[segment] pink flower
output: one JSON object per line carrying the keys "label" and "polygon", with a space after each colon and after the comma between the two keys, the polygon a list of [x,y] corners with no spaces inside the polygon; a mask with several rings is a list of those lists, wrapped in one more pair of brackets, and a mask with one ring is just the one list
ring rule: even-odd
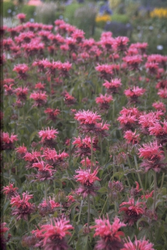
{"label": "pink flower", "polygon": [[28,219],[28,215],[30,215],[33,211],[34,213],[35,206],[28,201],[33,198],[33,195],[29,195],[28,192],[24,192],[22,195],[22,200],[20,196],[21,195],[18,195],[14,197],[12,197],[10,203],[14,208],[12,212],[12,215],[16,215],[18,220],[22,218],[26,220]]}
{"label": "pink flower", "polygon": [[165,104],[163,102],[157,101],[159,102],[155,102],[152,104],[152,108],[153,107],[157,110],[159,110],[163,112],[164,111],[165,113],[166,109]]}
{"label": "pink flower", "polygon": [[100,106],[100,109],[108,109],[109,108],[109,104],[112,100],[113,102],[113,100],[112,96],[108,96],[107,94],[104,95],[100,94],[100,97],[97,97],[96,100],[97,105],[99,102]]}
{"label": "pink flower", "polygon": [[152,135],[156,136],[158,143],[158,144],[162,144],[162,145],[167,142],[167,122],[165,119],[164,122],[157,121],[154,123],[149,127],[149,131],[150,135]]}
{"label": "pink flower", "polygon": [[134,132],[130,131],[132,130],[127,130],[129,131],[126,131],[124,137],[127,141],[127,143],[137,144],[138,143],[140,139],[140,135],[135,133],[137,132],[136,131]]}
{"label": "pink flower", "polygon": [[20,64],[16,65],[13,69],[13,71],[15,71],[19,74],[19,78],[25,80],[27,79],[27,72],[29,69],[29,67],[25,64]]}
{"label": "pink flower", "polygon": [[159,145],[158,146],[157,141],[152,142],[154,143],[149,143],[143,144],[141,148],[139,150],[139,157],[144,159],[143,164],[142,162],[141,167],[144,167],[146,172],[150,169],[154,170],[156,172],[160,172],[164,165],[162,162],[162,161],[164,158],[164,153],[162,149],[161,151],[161,145]]}
{"label": "pink flower", "polygon": [[47,114],[48,114],[48,119],[53,120],[51,121],[56,121],[57,117],[60,113],[60,110],[58,109],[54,109],[56,110],[49,108],[48,108],[43,112]]}
{"label": "pink flower", "polygon": [[51,169],[54,167],[52,165],[51,167],[48,163],[47,165],[44,161],[40,161],[36,163],[34,163],[32,164],[32,168],[36,168],[37,170],[37,174],[33,174],[32,177],[35,177],[36,180],[42,181],[49,180],[54,178],[53,173],[54,175],[55,170]]}
{"label": "pink flower", "polygon": [[47,96],[45,91],[41,92],[43,91],[37,92],[34,91],[30,96],[31,99],[34,99],[35,103],[34,106],[40,107],[44,105],[47,101]]}
{"label": "pink flower", "polygon": [[[89,156],[91,153],[91,137],[87,136],[84,138],[80,138],[82,137],[75,138],[75,139],[72,144],[75,145],[76,145],[77,150],[76,153],[77,154],[81,157],[85,156]],[[96,151],[97,147],[98,148],[97,144],[98,142],[96,138],[94,136],[92,139],[92,145],[93,151]]]}
{"label": "pink flower", "polygon": [[127,37],[118,37],[114,39],[113,46],[114,51],[122,52],[127,50],[127,45],[129,41],[129,38]]}
{"label": "pink flower", "polygon": [[41,216],[45,216],[49,214],[53,214],[56,210],[57,207],[60,207],[60,204],[55,202],[55,201],[50,198],[52,197],[49,197],[49,200],[45,200],[45,198],[38,206],[39,213]]}
{"label": "pink flower", "polygon": [[120,122],[122,128],[126,130],[129,129],[131,129],[137,125],[139,114],[140,114],[137,108],[130,108],[128,109],[124,108],[120,111],[120,115],[117,120]]}
{"label": "pink flower", "polygon": [[89,111],[82,110],[84,111],[79,111],[76,113],[75,114],[74,118],[79,121],[80,125],[80,127],[83,133],[92,133],[100,134],[104,136],[106,136],[105,130],[108,130],[109,128],[109,124],[98,123],[98,121],[101,121],[101,116],[94,112],[87,110]]}
{"label": "pink flower", "polygon": [[167,88],[163,88],[165,89],[159,89],[158,94],[161,98],[166,99],[167,99]]}
{"label": "pink flower", "polygon": [[3,132],[2,135],[2,148],[5,150],[13,149],[14,147],[14,142],[18,140],[17,137],[17,135],[10,134],[12,135],[10,136],[9,137],[9,133],[7,133]]}
{"label": "pink flower", "polygon": [[4,187],[3,188],[2,190],[3,192],[9,199],[14,196],[17,196],[18,194],[16,190],[19,188],[13,186],[15,185],[10,183],[8,186]]}
{"label": "pink flower", "polygon": [[107,91],[110,93],[113,93],[114,94],[119,92],[121,85],[122,87],[121,79],[119,79],[115,78],[117,79],[112,79],[110,82],[106,81],[105,82],[103,85],[106,89],[107,87]]}
{"label": "pink flower", "polygon": [[130,102],[135,103],[139,102],[138,101],[138,97],[142,96],[145,92],[146,90],[142,88],[140,88],[137,86],[134,87],[126,90],[125,89],[124,93],[129,99],[130,97]]}
{"label": "pink flower", "polygon": [[134,55],[132,56],[127,56],[123,58],[123,62],[124,61],[126,62],[129,69],[131,70],[135,70],[139,69],[139,65],[141,64],[142,60],[142,56],[140,55]]}
{"label": "pink flower", "polygon": [[18,154],[22,157],[24,157],[27,152],[27,149],[24,145],[23,143],[23,146],[20,146],[15,149]]}
{"label": "pink flower", "polygon": [[92,226],[90,227],[95,229],[95,232],[94,237],[99,235],[100,239],[96,244],[95,249],[100,250],[113,250],[118,249],[118,250],[122,249],[123,246],[121,238],[124,234],[120,229],[121,227],[125,227],[126,225],[119,221],[121,220],[116,217],[114,219],[113,225],[112,223],[111,225],[108,216],[107,219],[103,218],[104,219],[95,219],[95,226]]}
{"label": "pink flower", "polygon": [[153,62],[147,62],[145,65],[145,67],[148,71],[150,74],[156,74],[158,71],[158,64]]}
{"label": "pink flower", "polygon": [[74,104],[76,104],[76,99],[66,91],[62,94],[64,96],[65,102],[66,105],[70,106]]}
{"label": "pink flower", "polygon": [[99,115],[97,115],[96,111],[95,113],[91,111],[87,110],[89,111],[82,110],[84,111],[79,111],[76,113],[74,118],[78,121],[81,123],[79,124],[94,125],[98,122],[96,121],[101,121],[101,116]]}
{"label": "pink flower", "polygon": [[81,170],[76,170],[77,175],[74,176],[75,180],[81,184],[79,188],[76,191],[77,194],[80,194],[84,196],[82,197],[87,197],[89,195],[95,195],[95,190],[97,189],[94,184],[95,181],[100,180],[96,175],[97,175],[98,171],[98,169],[95,169],[91,174],[91,169],[86,169],[88,170],[79,169]]}
{"label": "pink flower", "polygon": [[57,138],[56,134],[57,136],[58,132],[56,129],[52,129],[52,127],[50,130],[49,126],[46,130],[42,130],[38,132],[40,138],[42,138],[41,141],[44,145],[50,147],[48,146],[53,147],[55,143],[55,139]]}
{"label": "pink flower", "polygon": [[120,250],[154,250],[153,245],[151,242],[150,244],[148,240],[145,240],[145,237],[142,241],[141,239],[139,240],[138,241],[136,237],[134,243],[133,244],[131,240],[129,239],[131,238],[128,238],[129,242],[128,240],[125,244],[124,242],[124,247]]}
{"label": "pink flower", "polygon": [[42,247],[45,250],[55,250],[55,245],[57,250],[67,250],[68,248],[65,238],[66,235],[70,235],[72,234],[68,231],[74,229],[69,223],[69,220],[64,219],[66,218],[57,219],[53,218],[50,222],[49,224],[42,225],[40,229],[34,230],[33,229],[32,234],[35,234],[36,238],[40,240],[39,241],[38,246]]}
{"label": "pink flower", "polygon": [[28,88],[24,87],[25,88],[22,87],[18,87],[20,88],[15,89],[15,92],[17,96],[20,101],[25,101],[27,97],[28,92]]}
{"label": "pink flower", "polygon": [[124,202],[120,204],[119,214],[121,212],[123,212],[124,216],[124,220],[125,224],[127,222],[129,226],[131,226],[136,222],[137,222],[138,218],[139,220],[140,218],[144,213],[145,209],[144,208],[144,204],[146,203],[142,202],[137,201],[136,204],[134,198],[130,198],[128,202]]}
{"label": "pink flower", "polygon": [[26,16],[27,15],[23,13],[19,13],[17,16],[17,17],[20,21],[22,24],[25,20]]}

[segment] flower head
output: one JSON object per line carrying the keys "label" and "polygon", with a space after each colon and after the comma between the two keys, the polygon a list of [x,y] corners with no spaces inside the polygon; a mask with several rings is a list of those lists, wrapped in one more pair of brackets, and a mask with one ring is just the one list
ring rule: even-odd
{"label": "flower head", "polygon": [[95,249],[100,250],[113,250],[118,249],[118,250],[122,249],[123,244],[122,243],[121,236],[124,236],[124,233],[121,231],[120,230],[121,227],[125,227],[126,225],[120,221],[117,217],[115,218],[113,224],[110,224],[109,218],[107,216],[107,219],[103,218],[104,219],[95,219],[95,226],[92,226],[90,227],[95,229],[95,232],[94,237],[99,235],[100,239],[97,243]]}
{"label": "flower head", "polygon": [[5,188],[4,186],[2,190],[5,195],[10,199],[11,197],[16,196],[18,195],[17,190],[18,188],[13,186],[15,185],[11,183],[7,186]]}
{"label": "flower head", "polygon": [[125,244],[124,242],[124,247],[120,250],[154,250],[153,246],[152,242],[151,244],[148,240],[145,240],[145,238],[139,240],[138,241],[136,237],[134,242],[132,242],[129,237],[128,240]]}
{"label": "flower head", "polygon": [[149,169],[153,169],[156,172],[160,172],[164,165],[162,162],[162,161],[164,158],[164,153],[162,149],[161,150],[161,145],[158,145],[157,141],[153,141],[155,142],[143,144],[141,148],[139,148],[139,157],[144,158],[144,160],[140,167],[145,168],[146,173]]}
{"label": "flower head", "polygon": [[81,184],[77,191],[76,190],[77,194],[80,194],[84,196],[82,197],[85,197],[90,194],[93,195],[95,195],[95,191],[96,187],[94,186],[94,182],[101,179],[96,176],[98,172],[98,171],[96,168],[91,174],[91,169],[86,169],[88,170],[79,169],[81,170],[76,170],[77,175],[74,176],[75,179]]}
{"label": "flower head", "polygon": [[145,210],[144,207],[145,202],[141,202],[137,201],[136,204],[134,198],[130,198],[128,202],[124,202],[120,204],[119,214],[121,212],[125,213],[124,214],[124,220],[125,224],[127,222],[129,226],[131,226],[141,217]]}
{"label": "flower head", "polygon": [[28,192],[25,192],[22,194],[22,198],[18,195],[14,197],[11,198],[10,204],[11,204],[13,208],[12,215],[16,215],[18,220],[22,218],[26,220],[28,219],[28,215],[29,215],[33,212],[34,212],[35,207],[34,204],[30,203],[29,200],[33,198],[33,195],[29,195]]}
{"label": "flower head", "polygon": [[32,232],[36,237],[39,241],[38,246],[39,246],[46,250],[48,249],[53,250],[55,250],[55,246],[56,246],[56,250],[64,250],[68,249],[68,246],[66,242],[65,237],[66,235],[70,235],[72,234],[68,231],[74,229],[69,223],[69,220],[64,219],[66,218],[62,218],[56,219],[55,218],[51,220],[49,224],[42,225],[40,229],[34,230]]}

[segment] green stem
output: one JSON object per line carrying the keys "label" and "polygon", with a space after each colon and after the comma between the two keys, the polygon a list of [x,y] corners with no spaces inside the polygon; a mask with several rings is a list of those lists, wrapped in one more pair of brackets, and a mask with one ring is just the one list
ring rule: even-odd
{"label": "green stem", "polygon": [[103,212],[108,200],[108,195],[103,206],[102,210],[100,214],[100,218],[101,216],[103,213]]}
{"label": "green stem", "polygon": [[83,199],[81,202],[79,214],[78,218],[77,225],[79,224],[82,210],[83,203]]}
{"label": "green stem", "polygon": [[[141,187],[142,189],[143,195],[145,195],[144,192],[143,184],[142,183],[141,178],[139,173],[137,172],[138,179]],[[135,165],[137,170],[138,170],[138,166],[136,156],[134,156]]]}
{"label": "green stem", "polygon": [[92,143],[93,139],[92,137],[93,137],[91,134],[91,174],[93,171],[93,141]]}
{"label": "green stem", "polygon": [[165,174],[166,173],[163,173],[161,183],[160,190],[163,186],[164,180]]}
{"label": "green stem", "polygon": [[157,184],[157,176],[155,171],[154,173],[154,200],[153,207],[153,211],[155,214],[156,206],[156,198]]}
{"label": "green stem", "polygon": [[88,225],[88,230],[89,232],[90,220],[90,195],[88,195],[88,220],[87,227]]}

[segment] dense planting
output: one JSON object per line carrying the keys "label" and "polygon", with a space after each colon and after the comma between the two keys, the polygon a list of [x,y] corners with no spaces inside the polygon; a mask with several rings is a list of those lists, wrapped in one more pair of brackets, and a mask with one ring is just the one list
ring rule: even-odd
{"label": "dense planting", "polygon": [[3,89],[4,93],[3,108],[1,115],[3,122],[2,132],[3,168],[2,174],[3,182],[2,192],[3,196],[3,223],[1,227],[1,238],[3,245],[3,249],[34,249],[57,250],[75,249],[82,250],[96,249],[115,250],[167,250],[167,181],[166,177],[167,159],[167,117],[166,113],[167,87],[167,56],[155,54],[147,55],[148,43],[137,43],[129,45],[129,40],[126,36],[113,38],[111,32],[103,32],[99,41],[92,39],[85,39],[83,31],[60,20],[55,20],[55,26],[38,23],[24,23],[25,14],[19,14],[20,25],[12,28],[3,27]]}

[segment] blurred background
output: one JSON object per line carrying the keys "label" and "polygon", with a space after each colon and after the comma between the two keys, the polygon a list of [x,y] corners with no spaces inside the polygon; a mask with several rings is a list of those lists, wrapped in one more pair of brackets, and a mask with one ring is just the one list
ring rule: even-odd
{"label": "blurred background", "polygon": [[84,30],[86,39],[91,37],[97,40],[99,40],[101,33],[105,31],[110,31],[113,33],[113,37],[120,36],[126,36],[130,38],[130,43],[141,42],[146,42],[149,44],[148,53],[167,55],[167,0],[107,0],[103,1],[93,0],[90,1],[86,0],[13,0],[3,0],[3,25],[10,26],[18,25],[16,17],[18,13],[26,13],[26,21],[34,22],[38,22],[46,24],[54,24],[55,19],[61,19],[83,30]]}

